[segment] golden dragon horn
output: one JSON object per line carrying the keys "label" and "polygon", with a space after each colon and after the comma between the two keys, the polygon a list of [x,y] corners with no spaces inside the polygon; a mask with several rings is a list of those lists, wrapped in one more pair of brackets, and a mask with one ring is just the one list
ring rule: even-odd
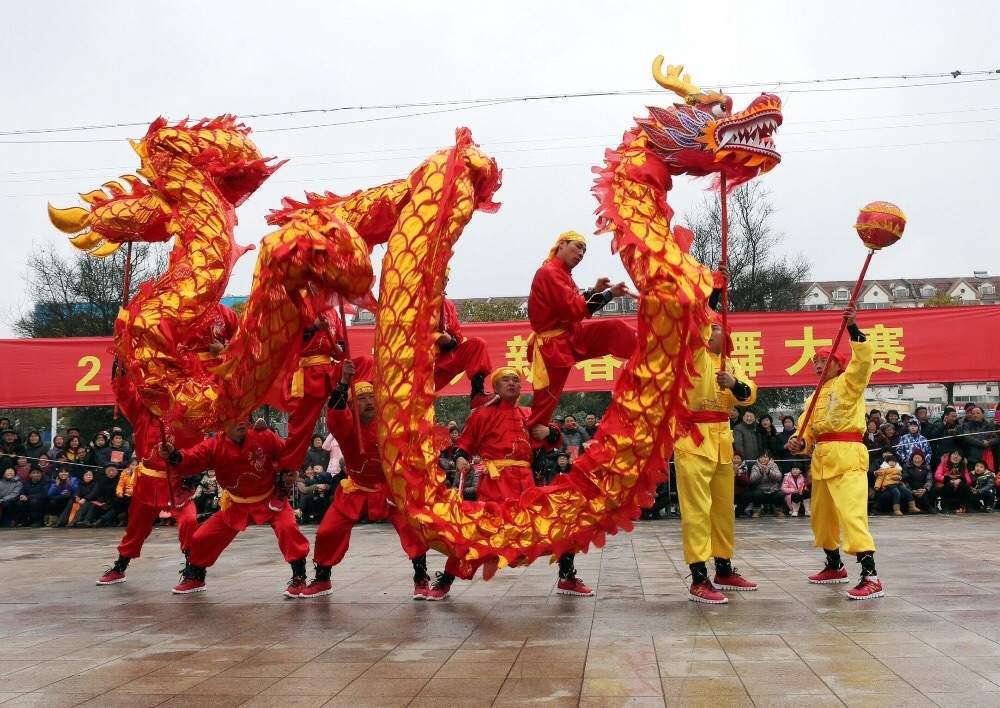
{"label": "golden dragon horn", "polygon": [[696,97],[703,93],[702,89],[692,83],[689,74],[680,75],[684,69],[684,65],[668,65],[666,76],[662,71],[664,56],[659,54],[653,61],[652,70],[654,80],[661,86],[675,93],[684,99],[686,103],[692,104],[698,101]]}

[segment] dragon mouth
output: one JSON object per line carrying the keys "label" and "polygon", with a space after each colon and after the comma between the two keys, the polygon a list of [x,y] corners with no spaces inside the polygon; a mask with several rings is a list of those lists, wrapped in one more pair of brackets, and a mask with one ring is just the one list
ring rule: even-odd
{"label": "dragon mouth", "polygon": [[782,122],[782,115],[779,108],[766,107],[748,114],[742,114],[722,122],[716,127],[715,136],[719,151],[739,150],[759,155],[778,161],[781,156],[776,149],[772,137]]}

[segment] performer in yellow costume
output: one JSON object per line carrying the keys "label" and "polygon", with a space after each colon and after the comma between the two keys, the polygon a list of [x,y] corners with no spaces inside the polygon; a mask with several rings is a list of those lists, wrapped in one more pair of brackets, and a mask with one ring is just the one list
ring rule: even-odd
{"label": "performer in yellow costume", "polygon": [[[743,578],[732,566],[735,518],[734,509],[733,440],[728,413],[734,405],[750,405],[756,400],[756,387],[736,361],[727,357],[725,371],[721,372],[720,357],[724,346],[728,355],[732,348],[728,334],[724,333],[718,313],[709,310],[711,325],[706,346],[695,351],[693,361],[695,373],[686,401],[689,412],[690,433],[677,441],[674,450],[676,481],[682,515],[681,526],[685,559],[691,569],[692,581],[689,592],[689,600],[712,604],[723,604],[729,601],[718,588],[740,591],[756,591],[757,585]],[[713,584],[708,577],[706,561],[714,555],[716,572]]]}
{"label": "performer in yellow costume", "polygon": [[857,586],[848,592],[849,599],[860,600],[882,597],[884,593],[876,572],[874,559],[875,543],[869,531],[867,507],[867,485],[868,453],[862,441],[866,425],[864,393],[873,370],[873,347],[856,325],[855,310],[851,307],[844,311],[851,342],[852,355],[849,364],[844,355],[826,349],[818,351],[813,360],[814,370],[820,376],[828,358],[833,358],[826,376],[812,396],[817,398],[813,417],[804,431],[800,417],[797,435],[789,440],[787,448],[794,453],[811,452],[812,506],[811,522],[816,546],[825,549],[827,563],[821,572],[809,577],[810,583],[823,584],[848,582],[848,573],[840,558],[841,535],[844,551],[856,556],[861,566],[861,579]]}

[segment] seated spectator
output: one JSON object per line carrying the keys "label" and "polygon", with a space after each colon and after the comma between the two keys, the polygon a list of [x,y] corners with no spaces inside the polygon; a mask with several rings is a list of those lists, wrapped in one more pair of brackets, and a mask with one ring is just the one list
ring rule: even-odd
{"label": "seated spectator", "polygon": [[91,445],[87,460],[88,464],[92,466],[104,469],[110,464],[111,452],[108,445],[108,433],[101,431],[94,435]]}
{"label": "seated spectator", "polygon": [[784,518],[783,509],[785,502],[781,488],[783,477],[776,463],[770,457],[768,451],[760,451],[757,460],[750,473],[749,484],[752,501],[756,508],[752,513],[752,518],[759,518],[766,505],[772,505],[776,518]]}
{"label": "seated spectator", "polygon": [[931,454],[931,447],[929,442],[920,432],[920,427],[919,423],[916,419],[912,419],[907,422],[907,433],[901,436],[896,447],[896,453],[900,460],[909,460],[915,450],[920,450],[928,458]]}
{"label": "seated spectator", "polygon": [[114,429],[110,436],[107,455],[109,463],[117,466],[119,470],[123,470],[129,465],[131,458],[131,450],[129,446],[125,441],[123,433],[120,430]]}
{"label": "seated spectator", "polygon": [[964,457],[958,450],[951,452],[947,458],[942,460],[935,474],[935,482],[938,487],[942,510],[950,510],[956,513],[965,513],[971,501],[971,489],[973,482]]}
{"label": "seated spectator", "polygon": [[79,436],[72,436],[67,439],[67,445],[65,449],[65,455],[68,462],[75,463],[79,463],[70,467],[72,476],[78,479],[82,477],[86,467],[81,465],[85,464],[89,455],[89,450],[83,446]]}
{"label": "seated spectator", "polygon": [[32,465],[25,456],[20,456],[16,458],[15,467],[15,472],[17,477],[23,484],[27,483],[30,472],[32,468]]}
{"label": "seated spectator", "polygon": [[47,525],[54,526],[72,500],[77,488],[77,479],[71,476],[68,467],[64,465],[59,468],[53,481],[49,484],[48,495],[48,514],[51,516]]}
{"label": "seated spectator", "polygon": [[805,516],[809,515],[804,508],[800,515],[800,509],[809,497],[808,482],[800,467],[796,463],[784,477],[782,483],[781,490],[784,495],[786,504],[792,517]]}
{"label": "seated spectator", "polygon": [[65,436],[56,434],[54,437],[51,445],[47,453],[50,459],[54,460],[59,455],[63,453],[66,445]]}
{"label": "seated spectator", "polygon": [[569,415],[564,418],[562,426],[562,433],[565,447],[571,460],[579,456],[583,449],[584,443],[590,440],[590,437],[584,429],[578,425],[574,416]]}
{"label": "seated spectator", "polygon": [[743,413],[741,421],[733,428],[734,446],[742,451],[748,460],[755,460],[765,448],[763,439],[759,431],[754,412],[748,410]]}
{"label": "seated spectator", "polygon": [[42,453],[34,464],[36,466],[42,470],[45,481],[48,482],[54,477],[54,468],[47,453]]}
{"label": "seated spectator", "polygon": [[584,424],[584,429],[590,438],[593,438],[596,434],[598,427],[598,420],[595,414],[586,414]]}
{"label": "seated spectator", "polygon": [[312,438],[311,444],[307,451],[304,463],[305,467],[310,468],[319,465],[326,471],[330,462],[330,452],[324,448],[324,437],[315,434]]}
{"label": "seated spectator", "polygon": [[997,455],[992,452],[998,443],[998,437],[993,423],[985,420],[984,411],[980,406],[974,405],[968,409],[965,420],[959,428],[958,432],[965,454],[967,464],[971,467],[978,461],[989,455],[995,460]]}
{"label": "seated spectator", "polygon": [[973,467],[973,484],[971,490],[971,500],[974,505],[989,513],[993,512],[996,500],[996,475],[988,468],[983,460],[978,460]]}
{"label": "seated spectator", "polygon": [[84,506],[80,511],[75,525],[86,527],[103,526],[113,521],[116,514],[115,504],[118,481],[120,471],[115,463],[109,463],[104,466],[103,474],[97,477],[94,487]]}
{"label": "seated spectator", "polygon": [[87,505],[88,499],[93,493],[96,486],[95,475],[91,469],[84,468],[84,471],[78,482],[77,487],[71,502],[67,504],[57,524],[60,527],[74,527],[79,516],[80,511]]}
{"label": "seated spectator", "polygon": [[205,471],[196,487],[192,498],[195,504],[198,515],[202,515],[209,516],[219,510],[220,488],[216,477],[216,473],[214,469],[210,469]]}
{"label": "seated spectator", "polygon": [[934,475],[928,463],[927,458],[921,450],[915,450],[908,461],[903,466],[903,482],[913,495],[916,505],[924,512],[937,513],[937,490],[934,486]]}
{"label": "seated spectator", "polygon": [[12,466],[8,466],[3,472],[3,476],[0,480],[0,523],[8,527],[13,527],[16,523],[18,502],[23,485],[16,475],[15,470]]}
{"label": "seated spectator", "polygon": [[735,512],[736,516],[746,516],[748,507],[752,509],[753,496],[749,489],[749,470],[745,462],[741,451],[734,449],[732,462],[734,473],[734,492]]}
{"label": "seated spectator", "polygon": [[18,498],[17,520],[20,525],[38,527],[42,526],[48,498],[48,484],[41,469],[35,467],[30,470],[28,481],[23,484],[21,492]]}
{"label": "seated spectator", "polygon": [[0,466],[5,470],[8,466],[13,467],[18,457],[23,454],[22,446],[18,435],[12,428],[8,427],[3,429],[0,433]]}
{"label": "seated spectator", "polygon": [[902,482],[903,471],[895,454],[887,455],[884,461],[877,472],[874,488],[876,506],[885,512],[891,507],[893,515],[903,516],[901,506],[905,503],[910,513],[920,513],[919,508],[915,505],[913,494]]}
{"label": "seated spectator", "polygon": [[22,454],[29,458],[34,462],[43,454],[48,452],[49,446],[44,443],[38,430],[30,430],[23,446]]}
{"label": "seated spectator", "polygon": [[318,523],[322,518],[331,502],[334,491],[332,478],[325,470],[325,466],[318,464],[305,470],[302,477],[297,480],[296,487],[299,494],[298,505],[303,523]]}

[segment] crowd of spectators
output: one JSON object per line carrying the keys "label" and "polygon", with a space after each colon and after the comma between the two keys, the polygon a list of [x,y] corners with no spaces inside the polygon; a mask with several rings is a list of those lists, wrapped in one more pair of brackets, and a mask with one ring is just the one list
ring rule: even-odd
{"label": "crowd of spectators", "polygon": [[[993,512],[997,505],[996,463],[1000,457],[1000,427],[979,405],[968,404],[961,411],[948,406],[934,421],[923,406],[912,416],[874,409],[868,413],[864,442],[869,452],[868,481],[871,512],[892,514]],[[138,464],[122,428],[112,428],[84,441],[78,429],[71,428],[46,443],[36,429],[22,436],[5,417],[0,420],[0,527],[23,526],[82,527],[123,525],[126,521]],[[808,457],[791,455],[784,447],[795,433],[796,419],[786,414],[777,425],[773,416],[733,410],[729,416],[734,439],[733,461],[736,515],[757,518],[765,514],[799,517],[809,516],[810,477]],[[343,457],[333,436],[314,436],[293,491],[293,504],[301,524],[319,523],[345,473]],[[593,414],[559,416],[554,421],[562,431],[562,446],[536,459],[535,482],[548,485],[557,475],[567,473],[598,431],[599,419]],[[460,477],[455,466],[455,448],[462,430],[453,420],[448,425],[449,443],[442,447],[437,462],[448,486],[461,487],[464,498],[474,499],[478,481],[484,470],[481,459],[473,458],[470,472]],[[221,492],[212,469],[186,481],[201,519],[218,510]],[[668,476],[643,518],[653,518],[679,510]],[[166,513],[161,523],[172,523]]]}

